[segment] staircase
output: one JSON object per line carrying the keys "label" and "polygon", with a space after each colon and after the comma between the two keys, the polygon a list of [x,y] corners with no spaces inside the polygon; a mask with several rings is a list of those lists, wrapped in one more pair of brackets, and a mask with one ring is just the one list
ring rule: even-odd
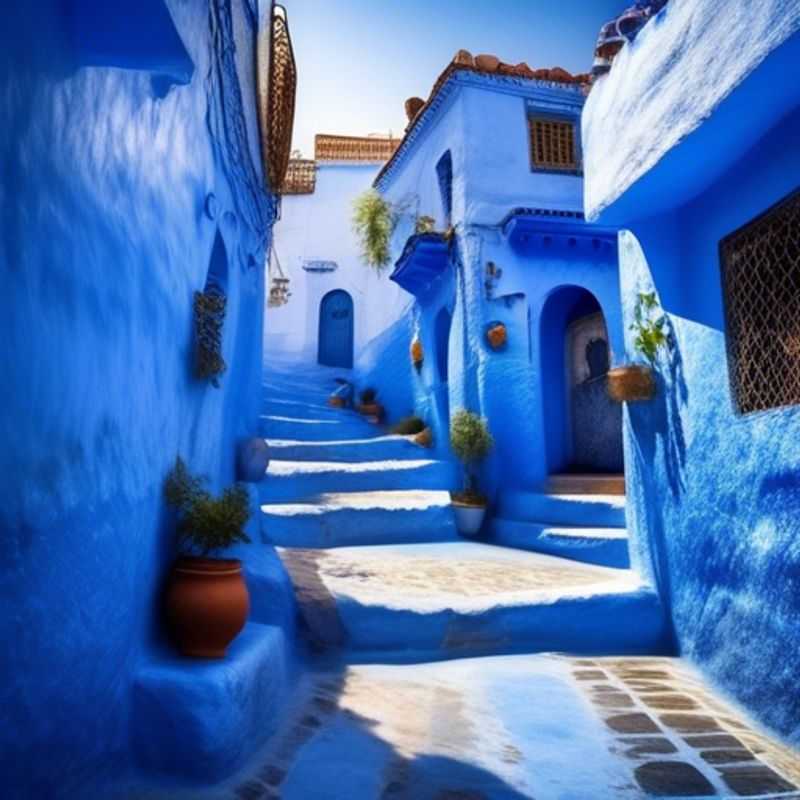
{"label": "staircase", "polygon": [[330,408],[326,401],[340,372],[316,367],[306,372],[273,373],[268,382],[262,432],[270,446],[271,462],[261,490],[264,537],[275,544],[295,586],[308,641],[318,650],[343,649],[349,661],[413,661],[519,652],[567,651],[577,654],[640,654],[664,651],[664,617],[657,595],[628,568],[623,499],[613,478],[602,486],[609,494],[588,494],[592,480],[571,484],[561,479],[542,493],[509,492],[504,495],[487,544],[459,538],[449,503],[449,490],[459,485],[459,468],[403,437],[391,435],[351,410]]}
{"label": "staircase", "polygon": [[551,477],[541,492],[507,491],[501,495],[498,513],[491,522],[491,538],[496,544],[544,553],[597,565],[625,569],[630,567],[628,541],[625,518],[624,480],[621,476],[557,475]]}

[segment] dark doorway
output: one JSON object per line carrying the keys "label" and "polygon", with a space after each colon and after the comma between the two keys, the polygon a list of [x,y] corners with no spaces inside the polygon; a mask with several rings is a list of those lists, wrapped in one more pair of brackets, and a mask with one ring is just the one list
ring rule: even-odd
{"label": "dark doorway", "polygon": [[562,287],[549,297],[542,312],[541,327],[542,378],[548,467],[550,473],[597,474],[619,474],[623,472],[622,419],[621,406],[610,398],[607,392],[607,374],[610,364],[610,354],[605,319],[598,301],[590,292],[579,287]]}

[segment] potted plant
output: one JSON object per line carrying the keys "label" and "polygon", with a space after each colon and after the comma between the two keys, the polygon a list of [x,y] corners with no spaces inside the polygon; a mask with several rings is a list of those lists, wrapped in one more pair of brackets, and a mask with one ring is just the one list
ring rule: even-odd
{"label": "potted plant", "polygon": [[391,204],[386,200],[374,189],[370,189],[357,197],[354,202],[353,224],[354,230],[361,244],[362,256],[366,263],[379,271],[389,264],[390,256],[390,239],[396,223],[395,215]]}
{"label": "potted plant", "polygon": [[454,414],[451,421],[450,438],[452,450],[464,466],[464,491],[452,494],[452,501],[458,530],[464,536],[475,536],[481,528],[487,507],[487,499],[477,490],[477,481],[474,471],[476,464],[488,455],[493,446],[494,442],[485,419],[470,411],[461,410]]}
{"label": "potted plant", "polygon": [[433,444],[432,432],[422,419],[417,416],[411,415],[400,420],[391,428],[391,432],[395,434],[410,437],[414,443],[424,447],[429,447]]}
{"label": "potted plant", "polygon": [[664,315],[657,313],[658,305],[655,292],[639,293],[630,330],[635,332],[634,346],[647,363],[637,363],[618,366],[608,371],[607,384],[609,395],[618,402],[633,402],[651,400],[655,393],[654,367],[660,349],[667,344],[668,338],[665,331],[666,319]]}
{"label": "potted plant", "polygon": [[206,490],[204,479],[192,475],[179,457],[165,483],[164,492],[167,503],[176,510],[178,517],[177,531],[182,554],[175,562],[165,595],[165,605],[167,624],[181,653],[188,656],[203,658],[223,658],[229,645],[245,625],[249,609],[249,595],[242,573],[240,560],[213,557],[219,552],[237,543],[251,541],[244,530],[250,514],[248,493],[245,487],[237,484],[224,490],[216,499]]}
{"label": "potted plant", "polygon": [[376,402],[377,392],[372,388],[366,388],[360,392],[360,404],[358,408],[359,412],[367,417],[374,422],[379,422],[383,416],[384,412],[383,406]]}

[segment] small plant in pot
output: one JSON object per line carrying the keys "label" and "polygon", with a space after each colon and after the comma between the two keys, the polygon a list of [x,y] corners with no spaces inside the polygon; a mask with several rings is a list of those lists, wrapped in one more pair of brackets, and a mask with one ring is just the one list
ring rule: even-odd
{"label": "small plant in pot", "polygon": [[651,400],[655,393],[654,369],[659,351],[668,344],[668,336],[665,330],[666,324],[666,317],[658,312],[659,307],[655,292],[639,293],[630,330],[635,332],[634,346],[647,362],[622,365],[609,370],[607,378],[608,394],[618,402],[634,402]]}
{"label": "small plant in pot", "polygon": [[176,510],[178,518],[177,531],[182,554],[175,562],[165,596],[165,608],[168,627],[181,653],[188,656],[202,658],[223,658],[229,645],[244,626],[249,612],[249,594],[243,577],[240,560],[214,557],[220,552],[239,542],[251,542],[244,529],[250,515],[248,492],[244,486],[235,485],[224,490],[219,497],[212,496],[205,487],[205,480],[192,475],[179,457],[165,484],[164,490],[166,502]]}
{"label": "small plant in pot", "polygon": [[360,392],[360,399],[359,412],[368,417],[372,421],[379,421],[383,417],[384,411],[383,406],[376,402],[377,392],[372,388],[366,388]]}
{"label": "small plant in pot", "polygon": [[464,491],[452,494],[452,501],[459,533],[464,536],[475,536],[482,526],[488,501],[478,490],[475,469],[478,463],[488,455],[494,444],[493,439],[485,419],[470,411],[462,410],[454,414],[451,423],[450,438],[452,450],[464,467]]}

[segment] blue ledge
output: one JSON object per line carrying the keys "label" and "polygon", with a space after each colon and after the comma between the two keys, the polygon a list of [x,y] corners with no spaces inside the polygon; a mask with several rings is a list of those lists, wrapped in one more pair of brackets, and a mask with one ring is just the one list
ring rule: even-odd
{"label": "blue ledge", "polygon": [[290,668],[284,632],[279,627],[249,623],[231,646],[225,660],[205,660],[174,657],[145,666],[138,674],[135,683],[132,737],[139,765],[148,772],[191,783],[217,783],[236,771],[254,754],[274,730],[283,701],[288,692]]}
{"label": "blue ledge", "polygon": [[449,242],[442,233],[427,233],[411,236],[408,240],[401,256],[395,264],[395,268],[390,278],[411,294],[417,296],[425,292],[435,278],[446,270],[449,260]]}
{"label": "blue ledge", "polygon": [[539,246],[589,247],[594,251],[608,255],[616,250],[617,229],[585,224],[583,212],[545,209],[517,208],[510,212],[501,223],[501,227],[511,247],[520,253]]}

